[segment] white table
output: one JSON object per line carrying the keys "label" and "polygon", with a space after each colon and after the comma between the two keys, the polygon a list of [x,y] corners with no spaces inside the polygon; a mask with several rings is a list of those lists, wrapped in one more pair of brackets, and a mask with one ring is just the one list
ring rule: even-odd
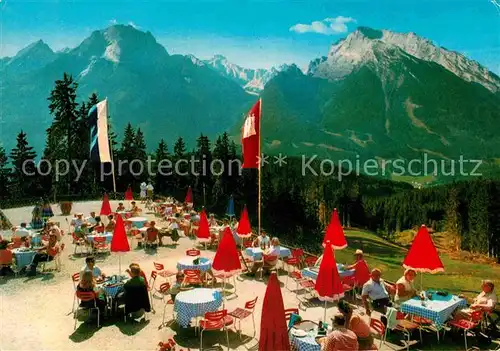
{"label": "white table", "polygon": [[112,241],[113,233],[109,232],[105,232],[107,233],[99,234],[95,234],[87,235],[87,239],[93,241],[95,241],[95,238],[98,237],[103,237],[105,238],[107,243],[109,243]]}
{"label": "white table", "polygon": [[29,265],[32,261],[34,256],[36,255],[37,251],[33,250],[28,250],[20,248],[17,248],[12,250],[12,252],[15,256],[17,269],[19,270]]}
{"label": "white table", "polygon": [[[246,248],[245,250],[245,254],[249,256],[253,257],[254,260],[260,260],[262,257],[263,250],[259,247],[258,246],[257,248]],[[286,248],[287,247],[280,246],[280,257],[287,257],[291,256],[291,252],[290,249]]]}
{"label": "white table", "polygon": [[194,264],[193,261],[197,258],[195,257],[187,256],[185,257],[180,259],[177,264],[177,268],[180,272],[187,269],[191,269],[200,270],[201,272],[205,272],[211,269],[211,265],[212,263],[210,259],[202,257],[199,258],[199,264]]}
{"label": "white table", "polygon": [[131,224],[137,228],[142,228],[147,221],[147,218],[141,217],[132,217],[127,220],[133,223]]}
{"label": "white table", "polygon": [[[306,268],[301,271],[303,276],[309,278],[313,280],[316,280],[319,272],[319,267],[315,267],[317,268]],[[347,277],[352,276],[355,274],[355,270],[343,270],[343,265],[337,263],[337,269],[340,277]]]}

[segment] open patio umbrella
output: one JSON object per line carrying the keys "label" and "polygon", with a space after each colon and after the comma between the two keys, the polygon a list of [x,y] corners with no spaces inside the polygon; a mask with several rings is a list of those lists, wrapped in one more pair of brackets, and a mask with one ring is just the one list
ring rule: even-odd
{"label": "open patio umbrella", "polygon": [[315,285],[315,290],[317,293],[320,300],[325,302],[324,311],[324,317],[323,321],[326,322],[327,301],[332,302],[338,300],[344,296],[343,285],[336,265],[333,248],[329,240],[328,242],[327,240]]}
{"label": "open patio umbrella", "polygon": [[236,231],[236,233],[240,239],[240,243],[242,248],[243,248],[243,240],[252,236],[252,229],[250,223],[247,209],[246,205],[245,205],[242,211],[242,212]]}
{"label": "open patio umbrella", "polygon": [[185,201],[186,204],[193,204],[193,197],[192,190],[191,186],[189,186],[186,194]]}
{"label": "open patio umbrella", "polygon": [[107,216],[111,214],[112,212],[109,200],[107,193],[105,193],[103,197],[102,206],[101,205],[100,215],[104,215]]}
{"label": "open patio umbrella", "polygon": [[406,269],[411,269],[421,273],[421,290],[422,288],[422,273],[429,273],[434,274],[440,272],[444,272],[444,267],[439,257],[437,250],[425,225],[422,225],[417,233],[407,254],[403,262],[403,267]]}
{"label": "open patio umbrella", "polygon": [[200,240],[204,241],[206,246],[206,242],[210,239],[210,230],[208,221],[206,213],[204,208],[203,208],[200,214],[200,220],[198,230],[196,234],[197,238]]}
{"label": "open patio umbrella", "polygon": [[259,351],[269,351],[271,350],[290,351],[290,344],[284,310],[284,304],[279,281],[275,272],[273,272],[269,278],[263,303],[261,318],[261,325],[259,343]]}
{"label": "open patio umbrella", "polygon": [[[121,253],[130,251],[130,248],[123,220],[121,216],[117,216],[116,224],[111,242],[111,249],[110,247],[111,252]],[[121,255],[119,255],[119,272],[121,277]]]}
{"label": "open patio umbrella", "polygon": [[231,217],[235,216],[234,201],[234,199],[232,195],[231,195],[229,199],[229,201],[226,213],[229,217]]}
{"label": "open patio umbrella", "polygon": [[226,279],[233,276],[241,271],[241,264],[239,255],[235,240],[229,227],[226,227],[223,234],[222,238],[218,246],[212,265],[212,269],[215,274],[223,277],[223,290],[225,290],[225,283]]}
{"label": "open patio umbrella", "polygon": [[337,209],[335,208],[332,214],[331,220],[327,228],[325,236],[323,242],[324,248],[326,243],[329,240],[334,249],[343,249],[347,247],[347,243],[345,237],[344,232],[339,219]]}

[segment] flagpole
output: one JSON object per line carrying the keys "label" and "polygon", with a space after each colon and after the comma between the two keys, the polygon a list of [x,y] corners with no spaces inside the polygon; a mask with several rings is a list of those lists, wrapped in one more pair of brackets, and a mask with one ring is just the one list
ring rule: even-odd
{"label": "flagpole", "polygon": [[[113,192],[115,193],[116,196],[116,185],[115,172],[113,156],[113,152],[112,141],[109,137],[109,128],[108,129],[108,136],[110,152],[111,163],[112,171],[113,188]],[[106,102],[108,100],[107,97],[105,98]],[[109,123],[108,126],[109,127]]]}
{"label": "flagpole", "polygon": [[261,231],[261,167],[262,163],[261,144],[261,134],[262,112],[262,100],[260,97],[259,102],[259,119],[258,146],[258,157],[259,162],[258,167],[258,234],[260,237]]}

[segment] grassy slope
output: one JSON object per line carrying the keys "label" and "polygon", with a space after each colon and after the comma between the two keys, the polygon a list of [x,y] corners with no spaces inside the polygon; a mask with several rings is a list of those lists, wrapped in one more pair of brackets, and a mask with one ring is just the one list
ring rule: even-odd
{"label": "grassy slope", "polygon": [[[353,260],[353,253],[358,248],[363,250],[370,268],[379,267],[383,272],[383,277],[388,280],[395,281],[402,275],[403,269],[401,265],[406,254],[406,248],[390,243],[372,233],[363,231],[353,231],[345,231],[349,247],[343,250],[336,251],[336,258],[339,263],[351,263]],[[444,289],[453,293],[463,293],[468,296],[473,297],[479,292],[482,279],[489,279],[493,280],[496,286],[500,286],[500,265],[479,264],[467,262],[462,262],[451,258],[445,254],[441,254],[440,256],[445,268],[445,273],[433,275],[429,274],[424,274],[423,279],[423,288]],[[416,287],[420,288],[420,277],[417,277],[417,282]]]}

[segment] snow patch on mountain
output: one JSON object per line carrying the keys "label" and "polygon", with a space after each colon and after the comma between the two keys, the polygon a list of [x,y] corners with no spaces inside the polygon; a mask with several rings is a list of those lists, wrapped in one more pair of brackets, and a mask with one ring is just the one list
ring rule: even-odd
{"label": "snow patch on mountain", "polygon": [[333,45],[330,49],[326,60],[321,63],[310,73],[318,77],[330,79],[339,79],[349,74],[359,66],[371,62],[380,64],[381,58],[376,55],[381,52],[392,58],[398,59],[394,49],[399,49],[405,53],[419,59],[438,64],[466,81],[479,83],[493,92],[500,91],[500,78],[477,62],[469,59],[457,52],[451,51],[436,45],[431,41],[412,33],[397,33],[386,30],[377,30],[364,27],[360,27],[344,39]]}

